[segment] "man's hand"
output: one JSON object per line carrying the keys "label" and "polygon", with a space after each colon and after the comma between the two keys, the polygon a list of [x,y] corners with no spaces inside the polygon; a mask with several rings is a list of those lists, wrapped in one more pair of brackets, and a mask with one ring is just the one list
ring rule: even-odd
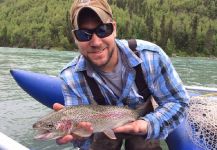
{"label": "man's hand", "polygon": [[64,109],[64,106],[58,103],[54,103],[53,108],[55,111],[58,111],[62,109],[63,107]]}
{"label": "man's hand", "polygon": [[122,133],[137,134],[143,135],[147,134],[147,130],[148,124],[145,120],[136,120],[136,121],[128,123],[120,127],[115,128],[114,131],[116,133]]}
{"label": "man's hand", "polygon": [[[56,142],[61,145],[62,144],[67,144],[67,143],[72,141],[75,140],[82,140],[83,138],[76,135],[70,134],[68,135],[66,135],[62,137],[57,139]],[[87,122],[80,122],[77,127],[80,128],[86,128],[84,129],[91,133],[93,132],[93,129],[91,123]],[[64,106],[58,103],[56,103],[53,105],[53,109],[56,111],[58,111],[62,109],[63,107],[64,109]]]}

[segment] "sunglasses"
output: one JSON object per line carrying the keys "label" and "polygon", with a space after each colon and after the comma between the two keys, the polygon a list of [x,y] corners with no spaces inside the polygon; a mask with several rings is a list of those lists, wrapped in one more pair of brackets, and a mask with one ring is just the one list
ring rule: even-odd
{"label": "sunglasses", "polygon": [[74,31],[75,37],[76,37],[78,41],[82,42],[86,41],[90,41],[92,37],[93,34],[95,33],[99,38],[103,38],[107,37],[113,33],[114,27],[113,29],[113,24],[111,23],[107,23],[105,24],[101,24],[94,29],[82,29],[72,30],[73,33]]}

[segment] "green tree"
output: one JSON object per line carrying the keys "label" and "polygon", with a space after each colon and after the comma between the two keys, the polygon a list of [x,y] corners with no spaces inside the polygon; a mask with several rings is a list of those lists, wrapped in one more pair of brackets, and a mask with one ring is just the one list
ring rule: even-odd
{"label": "green tree", "polygon": [[175,51],[175,43],[171,40],[169,38],[166,46],[167,48],[166,47],[166,52],[169,56],[173,56],[172,55]]}
{"label": "green tree", "polygon": [[207,29],[207,31],[204,40],[205,38],[204,48],[205,52],[210,55],[215,53],[215,46],[214,35],[215,31],[211,26],[210,24],[208,31]]}
{"label": "green tree", "polygon": [[175,44],[176,49],[185,51],[189,52],[188,49],[189,51],[188,47],[189,43],[189,35],[186,31],[185,26],[183,30],[183,28],[177,28],[174,32],[174,36],[173,36]]}
{"label": "green tree", "polygon": [[160,40],[159,45],[164,49],[165,49],[167,44],[168,36],[165,25],[165,15],[163,15],[161,20],[160,29]]}
{"label": "green tree", "polygon": [[7,28],[8,27],[4,26],[1,32],[0,37],[0,44],[3,46],[8,46],[9,45],[8,32]]}
{"label": "green tree", "polygon": [[154,19],[152,13],[151,9],[150,12],[149,10],[145,21],[146,22],[147,30],[147,37],[146,35],[147,40],[152,41],[153,41],[153,33],[154,23]]}
{"label": "green tree", "polygon": [[191,52],[194,54],[196,52],[197,48],[197,32],[199,21],[197,14],[195,17],[194,15],[191,25],[191,33],[190,46]]}
{"label": "green tree", "polygon": [[[111,5],[117,25],[118,38],[139,38],[151,41],[161,46],[170,53],[171,47],[175,46],[175,49],[171,52],[173,53],[177,52],[181,54],[188,52],[188,55],[216,55],[217,47],[217,14],[217,0],[183,0],[185,1],[175,0],[107,0]],[[69,12],[67,12],[70,8],[72,1],[66,0],[54,0],[50,1],[38,0],[0,0],[0,46],[25,47],[53,49],[51,48],[69,50],[75,49],[71,32],[71,24],[69,18]],[[208,28],[210,23],[211,29]]]}

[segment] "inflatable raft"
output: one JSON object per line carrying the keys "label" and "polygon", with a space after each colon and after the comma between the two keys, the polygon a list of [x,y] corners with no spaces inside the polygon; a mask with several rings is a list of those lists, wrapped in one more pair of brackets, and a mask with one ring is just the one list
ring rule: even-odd
{"label": "inflatable raft", "polygon": [[[64,99],[61,90],[61,82],[59,78],[54,76],[45,75],[45,74],[36,73],[28,71],[20,70],[12,70],[10,71],[13,77],[16,81],[19,86],[31,96],[38,101],[44,105],[52,109],[52,105],[57,102],[63,104],[64,104]],[[168,146],[170,150],[204,150],[193,142],[187,133],[185,123],[184,121],[179,127],[170,134],[166,140]],[[191,95],[198,95],[195,93],[191,93]],[[212,91],[216,89],[205,89],[207,90],[211,90]]]}
{"label": "inflatable raft", "polygon": [[4,134],[0,132],[0,150],[30,150],[30,149],[24,146],[11,138]]}

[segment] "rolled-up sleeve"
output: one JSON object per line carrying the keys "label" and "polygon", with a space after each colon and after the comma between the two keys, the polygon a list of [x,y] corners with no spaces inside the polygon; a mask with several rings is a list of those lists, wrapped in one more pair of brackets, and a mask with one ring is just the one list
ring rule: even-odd
{"label": "rolled-up sleeve", "polygon": [[152,138],[157,139],[165,139],[171,131],[173,131],[184,119],[186,115],[186,111],[188,107],[189,97],[187,93],[179,76],[176,71],[167,55],[159,48],[159,53],[153,53],[153,64],[149,64],[154,68],[148,73],[150,76],[149,87],[154,98],[158,105],[154,112],[146,115],[142,118],[148,122],[148,132],[147,137],[148,139]]}

